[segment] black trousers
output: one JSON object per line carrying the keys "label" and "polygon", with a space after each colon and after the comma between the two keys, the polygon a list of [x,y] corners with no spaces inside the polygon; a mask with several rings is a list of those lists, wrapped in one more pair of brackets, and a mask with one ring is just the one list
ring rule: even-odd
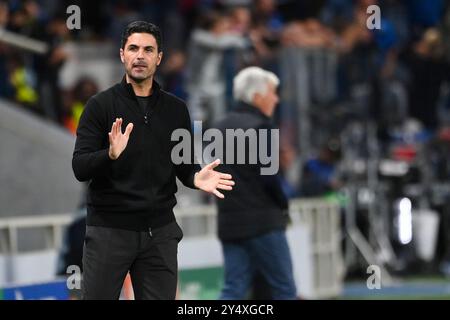
{"label": "black trousers", "polygon": [[183,238],[182,230],[175,221],[165,226],[145,232],[132,231],[119,229],[95,226],[87,226],[83,254],[83,271],[82,292],[84,300],[115,300],[119,299],[123,283],[128,272],[130,272],[134,295],[136,300],[153,300],[157,299],[168,300],[174,300],[176,295],[178,266],[177,261],[178,242]]}

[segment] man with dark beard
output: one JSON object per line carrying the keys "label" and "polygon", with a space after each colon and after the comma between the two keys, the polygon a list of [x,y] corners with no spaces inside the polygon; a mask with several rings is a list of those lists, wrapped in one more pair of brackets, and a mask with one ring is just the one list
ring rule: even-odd
{"label": "man with dark beard", "polygon": [[[218,190],[231,190],[234,183],[230,175],[213,171],[220,161],[215,161],[202,168],[194,163],[193,156],[188,163],[172,164],[171,151],[175,142],[170,139],[174,130],[182,128],[190,131],[193,138],[188,110],[183,101],[162,90],[154,78],[156,70],[162,59],[161,34],[158,27],[148,22],[138,21],[128,25],[123,34],[120,57],[126,71],[122,82],[92,97],[87,103],[79,124],[72,165],[76,178],[81,181],[89,181],[87,200],[87,223],[83,257],[83,299],[118,299],[125,276],[130,272],[135,299],[175,299],[177,283],[177,246],[183,235],[176,221],[172,210],[176,203],[176,176],[187,186],[215,194],[220,199],[225,196]],[[126,127],[123,133],[122,124]]]}

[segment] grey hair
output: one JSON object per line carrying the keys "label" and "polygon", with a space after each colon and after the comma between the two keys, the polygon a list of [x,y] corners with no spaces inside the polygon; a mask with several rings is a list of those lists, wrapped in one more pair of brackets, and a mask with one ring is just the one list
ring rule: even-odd
{"label": "grey hair", "polygon": [[265,94],[268,88],[268,84],[270,83],[277,87],[279,84],[279,79],[274,73],[270,72],[258,67],[252,66],[253,67],[248,67],[242,70],[234,77],[233,82],[233,94],[234,98],[238,101],[242,101],[248,104],[252,104],[255,93]]}

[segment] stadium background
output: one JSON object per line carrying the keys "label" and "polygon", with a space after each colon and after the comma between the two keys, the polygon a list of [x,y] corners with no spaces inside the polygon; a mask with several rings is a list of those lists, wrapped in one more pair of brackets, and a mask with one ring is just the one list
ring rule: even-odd
{"label": "stadium background", "polygon": [[[443,0],[228,0],[104,1],[0,0],[0,289],[0,299],[67,298],[65,271],[72,258],[67,250],[79,247],[84,211],[84,186],[74,180],[70,164],[76,126],[84,104],[90,96],[120,80],[123,73],[118,54],[121,31],[132,20],[147,20],[159,25],[163,30],[164,58],[156,77],[164,89],[187,100],[193,120],[204,120],[204,128],[233,108],[231,89],[233,75],[245,66],[257,65],[275,72],[281,78],[280,103],[274,118],[281,131],[280,163],[284,190],[291,200],[292,222],[289,233],[301,298],[448,298],[450,294],[447,277],[450,273],[450,170],[448,159],[450,150],[449,111],[450,6]],[[214,202],[212,198],[179,187],[177,214],[186,236],[180,249],[180,298],[215,299],[221,284],[221,251],[215,236]],[[71,30],[67,26],[69,5],[78,5],[81,15],[81,29]],[[372,5],[379,5],[381,29],[369,30],[366,23],[370,16],[366,9]],[[381,271],[381,289],[369,290],[370,284],[376,285],[370,264]],[[130,297],[125,287],[123,298]]]}

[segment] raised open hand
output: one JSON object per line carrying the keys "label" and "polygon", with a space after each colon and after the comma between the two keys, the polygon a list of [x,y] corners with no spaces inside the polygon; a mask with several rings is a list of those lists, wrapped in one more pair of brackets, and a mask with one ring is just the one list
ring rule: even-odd
{"label": "raised open hand", "polygon": [[125,130],[125,133],[122,133],[122,129],[121,127],[123,122],[122,118],[116,118],[112,126],[111,130],[112,131],[108,133],[110,146],[109,149],[109,156],[112,160],[116,160],[125,149],[127,145],[129,138],[131,132],[133,128],[133,124],[131,123],[128,124]]}

